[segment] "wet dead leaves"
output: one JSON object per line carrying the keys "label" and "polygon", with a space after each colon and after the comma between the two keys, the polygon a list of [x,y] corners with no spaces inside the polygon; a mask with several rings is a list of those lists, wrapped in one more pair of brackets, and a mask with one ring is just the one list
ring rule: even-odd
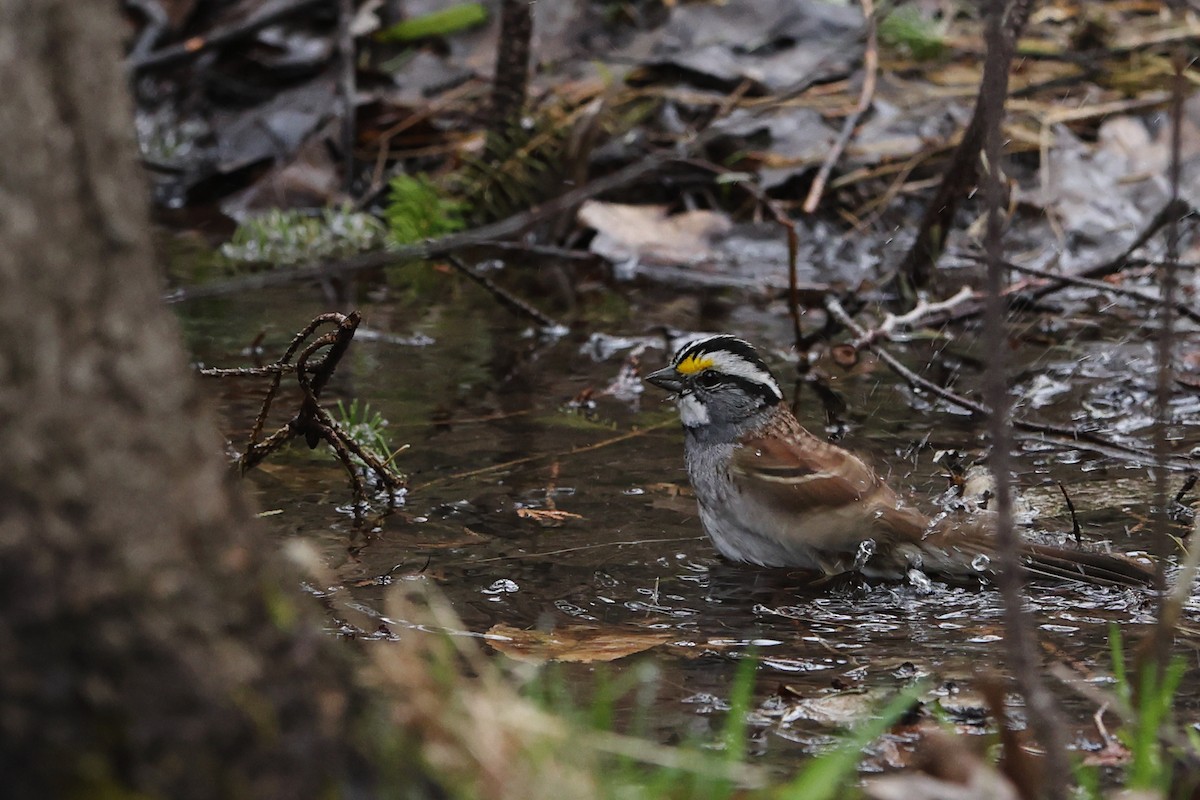
{"label": "wet dead leaves", "polygon": [[559,527],[571,520],[579,520],[583,519],[582,515],[558,509],[542,509],[523,507],[516,510],[517,516],[522,519],[534,521],[544,527]]}
{"label": "wet dead leaves", "polygon": [[693,658],[733,650],[746,644],[739,640],[711,638],[704,640],[681,639],[680,631],[650,627],[586,625],[563,625],[547,630],[518,628],[505,623],[496,623],[485,633],[484,640],[495,650],[513,659],[530,663],[561,662],[588,663],[613,661],[660,647],[668,649],[672,655]]}
{"label": "wet dead leaves", "polygon": [[498,623],[488,630],[485,640],[494,649],[516,660],[537,663],[553,661],[591,663],[612,661],[665,644],[673,637],[669,630],[606,628],[587,626],[560,627],[550,631],[520,629],[504,623]]}

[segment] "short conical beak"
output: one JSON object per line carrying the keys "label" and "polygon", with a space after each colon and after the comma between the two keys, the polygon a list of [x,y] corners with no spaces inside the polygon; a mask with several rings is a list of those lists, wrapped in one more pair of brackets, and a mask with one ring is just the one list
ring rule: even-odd
{"label": "short conical beak", "polygon": [[650,374],[644,377],[647,382],[671,392],[679,392],[683,387],[683,379],[673,367],[666,367]]}

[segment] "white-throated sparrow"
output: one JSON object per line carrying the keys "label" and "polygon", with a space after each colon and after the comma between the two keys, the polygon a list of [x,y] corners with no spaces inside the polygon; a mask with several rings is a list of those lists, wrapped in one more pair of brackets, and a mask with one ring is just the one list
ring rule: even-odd
{"label": "white-throated sparrow", "polygon": [[[951,577],[989,575],[993,546],[988,514],[948,514],[933,520],[906,503],[855,454],[809,434],[783,402],[784,395],[769,367],[749,343],[730,335],[717,335],[689,342],[676,353],[669,366],[645,377],[650,382],[672,392],[684,427],[687,471],[698,501],[702,526],[720,553],[731,560],[767,566],[813,569],[831,575],[856,570],[869,577],[897,579],[916,569]],[[1023,558],[1032,572],[1099,583],[1145,584],[1152,575],[1140,565],[1115,556],[1025,542],[1022,547]]]}

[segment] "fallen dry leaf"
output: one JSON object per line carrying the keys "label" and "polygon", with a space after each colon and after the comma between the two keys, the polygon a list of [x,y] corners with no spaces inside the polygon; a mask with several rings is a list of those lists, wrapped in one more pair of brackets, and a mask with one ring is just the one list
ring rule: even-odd
{"label": "fallen dry leaf", "polygon": [[587,663],[612,661],[665,643],[672,638],[669,632],[657,630],[642,630],[619,628],[602,628],[587,626],[561,627],[552,631],[524,630],[500,622],[487,631],[486,641],[492,648],[514,659],[536,663],[555,661]]}
{"label": "fallen dry leaf", "polygon": [[519,508],[516,513],[520,518],[533,520],[546,527],[558,527],[573,519],[583,519],[582,515],[560,510],[548,509]]}
{"label": "fallen dry leaf", "polygon": [[631,205],[587,200],[576,215],[581,223],[598,231],[590,247],[592,251],[615,263],[633,260],[646,261],[663,264],[684,265],[704,260],[710,256],[710,244],[713,237],[729,231],[732,225],[728,217],[720,212],[700,210],[668,216],[666,207],[659,205]]}

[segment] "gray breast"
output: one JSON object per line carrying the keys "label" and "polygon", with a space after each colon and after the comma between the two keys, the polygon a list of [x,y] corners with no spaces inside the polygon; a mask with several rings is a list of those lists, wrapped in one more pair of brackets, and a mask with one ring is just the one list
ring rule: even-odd
{"label": "gray breast", "polygon": [[823,555],[804,543],[789,540],[784,531],[775,529],[771,522],[763,517],[761,510],[748,503],[730,477],[729,467],[735,445],[730,443],[704,443],[689,437],[686,448],[686,459],[689,476],[698,501],[700,517],[704,530],[720,553],[730,560],[774,567],[790,567],[828,571],[839,571]]}

